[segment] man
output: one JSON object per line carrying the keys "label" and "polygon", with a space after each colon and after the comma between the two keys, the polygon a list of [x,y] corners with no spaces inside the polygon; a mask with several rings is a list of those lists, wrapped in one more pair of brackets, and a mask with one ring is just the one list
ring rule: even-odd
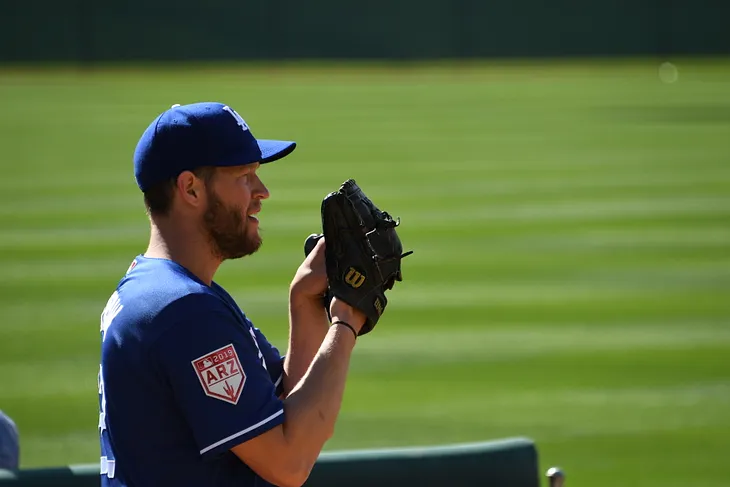
{"label": "man", "polygon": [[321,300],[327,286],[323,238],[296,271],[289,290],[290,334],[285,358],[271,345],[224,289],[213,280],[221,262],[250,255],[262,245],[257,215],[269,193],[258,174],[261,165],[284,157],[295,149],[294,142],[255,139],[245,121],[232,108],[220,103],[197,103],[185,106],[175,105],[154,119],[142,135],[134,154],[135,179],[142,192],[152,228],[148,248],[134,259],[109,300],[101,316],[102,349],[99,382],[101,470],[102,486],[300,486],[305,482],[326,441],[332,436],[342,399],[351,352],[366,316],[336,298],[329,306],[332,325]]}

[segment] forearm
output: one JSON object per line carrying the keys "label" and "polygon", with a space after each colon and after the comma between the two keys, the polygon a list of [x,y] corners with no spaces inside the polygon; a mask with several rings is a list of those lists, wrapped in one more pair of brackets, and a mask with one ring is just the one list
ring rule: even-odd
{"label": "forearm", "polygon": [[305,483],[327,440],[332,437],[341,406],[352,352],[358,334],[366,318],[363,313],[334,298],[330,307],[333,320],[351,324],[355,332],[344,325],[338,324],[329,327],[313,358],[301,379],[283,400],[284,423],[233,448],[235,454],[261,476],[271,483],[285,487],[299,487]]}
{"label": "forearm", "polygon": [[332,326],[328,331],[315,356],[300,382],[296,385],[284,401],[285,415],[287,419],[283,426],[284,437],[291,451],[298,453],[299,460],[303,462],[302,468],[309,470],[314,464],[327,440],[333,435],[336,421],[341,407],[352,350],[355,344],[355,337],[350,330],[343,326]]}
{"label": "forearm", "polygon": [[329,328],[329,323],[325,309],[320,300],[309,297],[303,297],[290,294],[289,305],[289,322],[290,326],[288,348],[284,361],[283,394],[288,395],[299,382],[307,371],[320,348]]}

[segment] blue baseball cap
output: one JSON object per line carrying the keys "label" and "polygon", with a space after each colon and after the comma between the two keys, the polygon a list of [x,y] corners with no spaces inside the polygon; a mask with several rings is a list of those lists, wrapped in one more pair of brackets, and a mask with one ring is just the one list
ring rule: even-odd
{"label": "blue baseball cap", "polygon": [[134,153],[134,170],[137,183],[141,190],[145,191],[157,183],[175,177],[184,171],[203,166],[236,166],[258,162],[262,164],[280,159],[291,153],[297,147],[294,141],[268,140],[256,139],[244,119],[233,109],[227,105],[217,102],[202,102],[185,105],[174,105],[154,119],[141,136]]}

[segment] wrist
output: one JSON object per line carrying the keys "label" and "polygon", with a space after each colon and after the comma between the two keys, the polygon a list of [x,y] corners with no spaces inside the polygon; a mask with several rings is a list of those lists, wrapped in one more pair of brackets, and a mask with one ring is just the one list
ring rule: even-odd
{"label": "wrist", "polygon": [[339,320],[335,319],[332,323],[332,326],[341,326],[349,329],[353,334],[356,340],[359,335],[359,330],[349,323],[343,320]]}
{"label": "wrist", "polygon": [[363,326],[364,326],[365,320],[363,317],[355,313],[342,312],[331,315],[331,322],[333,325],[338,322],[343,322],[350,326],[354,330],[357,335],[360,331]]}
{"label": "wrist", "polygon": [[359,333],[366,321],[366,315],[346,302],[340,299],[335,296],[330,303],[330,315],[332,323],[339,320],[349,324]]}

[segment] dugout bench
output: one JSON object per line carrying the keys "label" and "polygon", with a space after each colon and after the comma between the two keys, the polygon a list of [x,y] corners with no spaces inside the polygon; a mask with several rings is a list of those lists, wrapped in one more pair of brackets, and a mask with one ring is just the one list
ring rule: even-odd
{"label": "dugout bench", "polygon": [[[401,487],[407,486],[430,487],[540,487],[540,481],[537,448],[532,440],[522,437],[475,443],[438,446],[322,452],[305,486],[310,487]],[[99,487],[100,467],[97,463],[51,468],[22,469],[18,471],[0,470],[0,487]]]}

